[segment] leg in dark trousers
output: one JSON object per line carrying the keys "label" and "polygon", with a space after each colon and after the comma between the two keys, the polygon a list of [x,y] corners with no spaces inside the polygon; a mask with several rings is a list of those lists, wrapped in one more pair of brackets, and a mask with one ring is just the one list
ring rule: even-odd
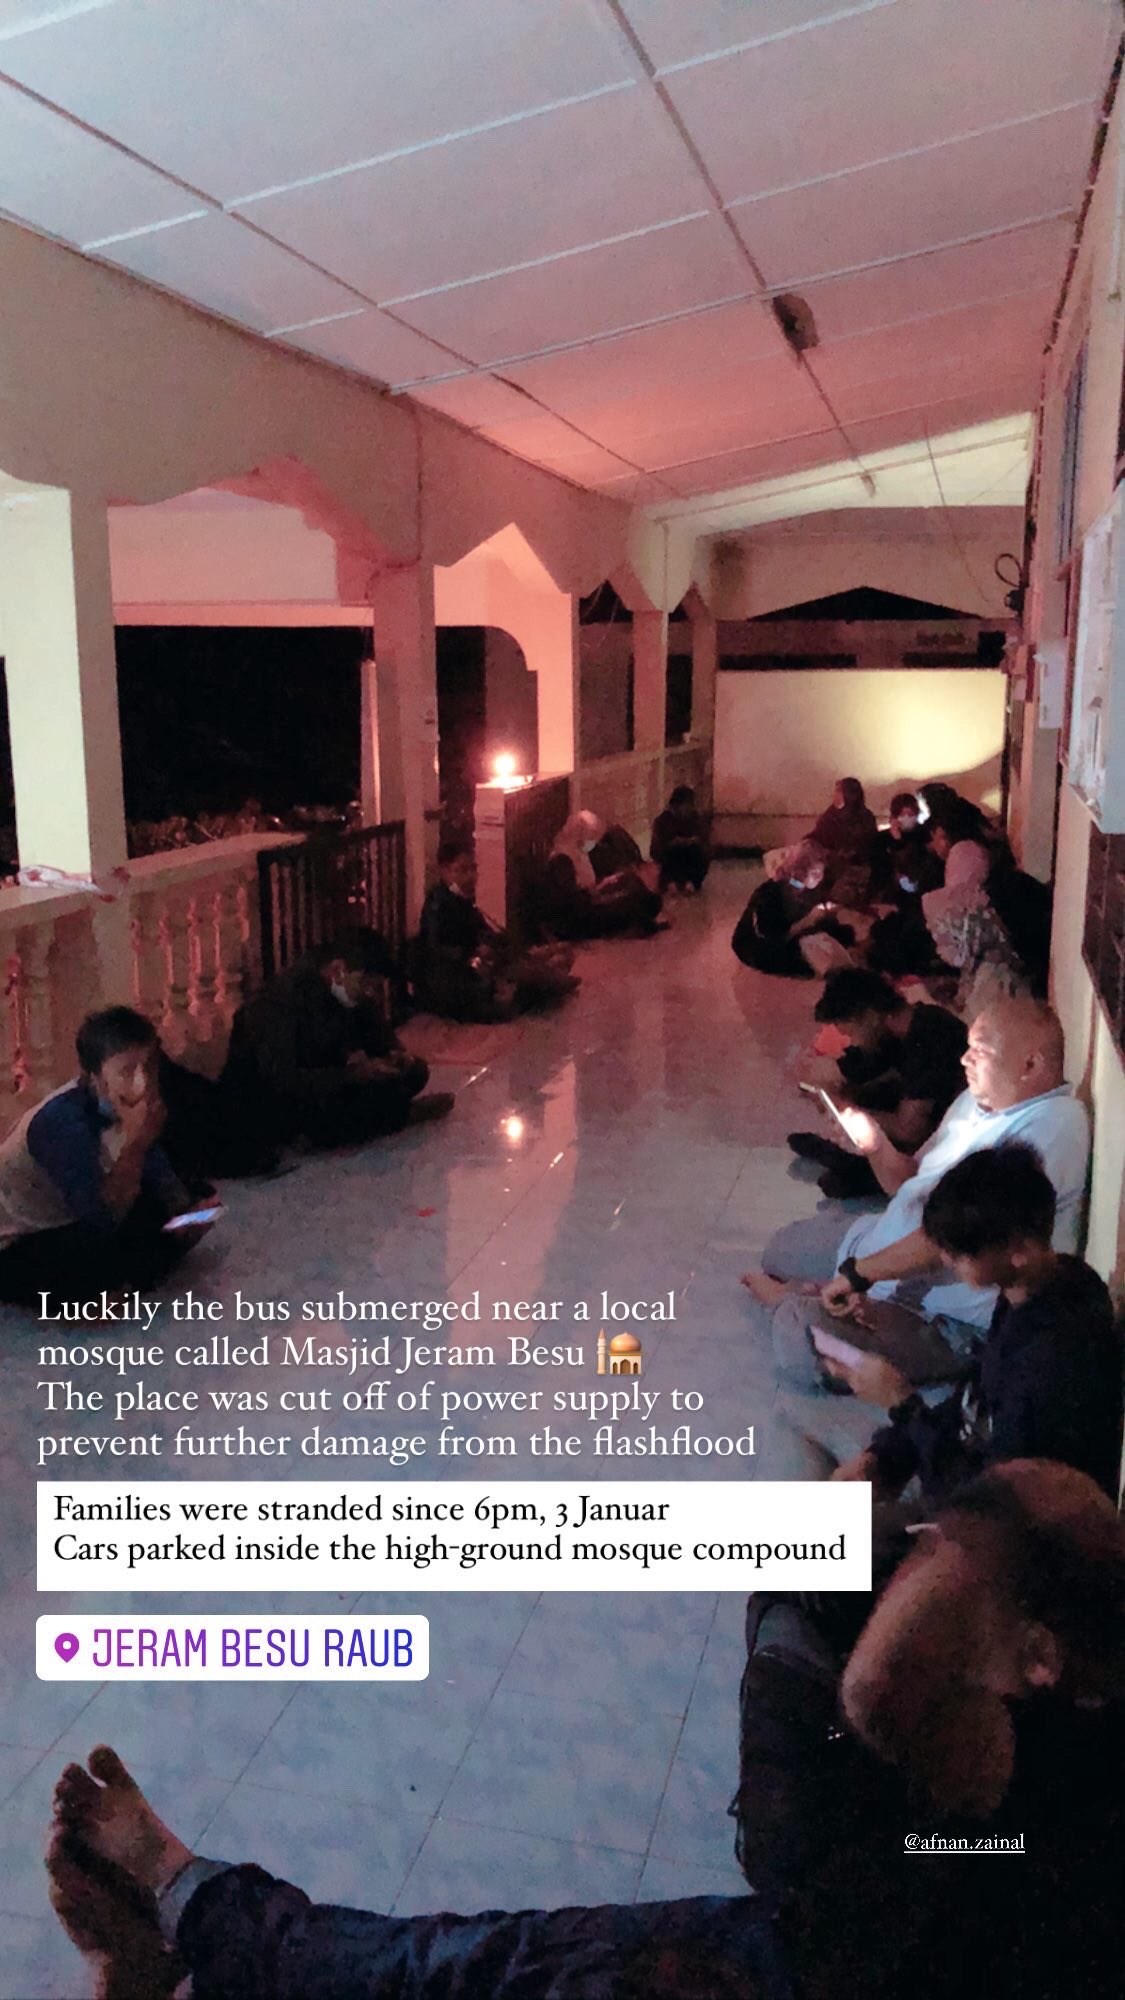
{"label": "leg in dark trousers", "polygon": [[48,1311],[60,1304],[93,1300],[102,1292],[129,1289],[151,1290],[165,1279],[191,1246],[180,1235],[163,1233],[164,1217],[142,1201],[118,1229],[108,1230],[86,1223],[75,1223],[21,1237],[0,1251],[0,1302],[38,1307],[42,1294],[48,1294]]}
{"label": "leg in dark trousers", "polygon": [[666,853],[661,866],[660,885],[662,890],[667,890],[668,886],[690,887],[698,891],[702,886],[708,871],[709,858],[702,842],[684,842],[675,843]]}
{"label": "leg in dark trousers", "polygon": [[318,1103],[299,1107],[295,1121],[309,1143],[318,1149],[357,1144],[401,1130],[409,1120],[412,1105],[428,1080],[428,1066],[420,1059],[410,1058],[398,1074],[371,1080],[342,1081],[340,1088]]}

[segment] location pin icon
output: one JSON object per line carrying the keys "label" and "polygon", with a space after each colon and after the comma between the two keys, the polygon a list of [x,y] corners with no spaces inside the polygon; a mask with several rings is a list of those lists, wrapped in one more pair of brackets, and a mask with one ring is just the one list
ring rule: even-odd
{"label": "location pin icon", "polygon": [[69,1633],[62,1633],[57,1636],[54,1642],[56,1652],[63,1661],[68,1664],[77,1656],[79,1649],[79,1640],[76,1635]]}

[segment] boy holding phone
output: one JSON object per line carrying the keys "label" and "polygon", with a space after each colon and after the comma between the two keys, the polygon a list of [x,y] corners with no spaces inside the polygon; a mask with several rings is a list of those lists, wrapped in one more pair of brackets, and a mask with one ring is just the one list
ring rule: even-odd
{"label": "boy holding phone", "polygon": [[824,1368],[865,1403],[889,1411],[890,1421],[859,1454],[837,1467],[834,1479],[871,1479],[880,1493],[892,1497],[916,1477],[927,1508],[940,1503],[958,1484],[998,1461],[1035,1456],[1074,1466],[1116,1499],[1122,1444],[1122,1337],[1104,1281],[1080,1259],[1052,1249],[1056,1194],[1033,1148],[1015,1142],[968,1156],[944,1176],[926,1201],[922,1223],[928,1237],[965,1283],[1001,1288],[992,1321],[963,1381],[938,1404],[927,1404],[890,1360],[848,1343],[846,1321],[838,1335],[812,1333]]}
{"label": "boy holding phone", "polygon": [[[158,1088],[159,1040],[150,1022],[130,1008],[118,1005],[86,1016],[76,1038],[80,1076],[29,1112],[0,1147],[0,1301],[36,1306],[46,1292],[50,1308],[127,1288],[147,1289],[161,1280],[210,1227],[202,1210],[190,1221],[191,1199],[159,1144],[166,1116]],[[181,1216],[185,1225],[169,1231],[168,1222]]]}

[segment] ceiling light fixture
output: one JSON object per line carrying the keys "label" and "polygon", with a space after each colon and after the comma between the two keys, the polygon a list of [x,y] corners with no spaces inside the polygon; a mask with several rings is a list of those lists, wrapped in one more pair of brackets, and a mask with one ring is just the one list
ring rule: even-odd
{"label": "ceiling light fixture", "polygon": [[771,309],[783,336],[792,351],[799,356],[819,345],[819,336],[813,312],[807,301],[796,293],[784,292],[773,295],[770,300]]}

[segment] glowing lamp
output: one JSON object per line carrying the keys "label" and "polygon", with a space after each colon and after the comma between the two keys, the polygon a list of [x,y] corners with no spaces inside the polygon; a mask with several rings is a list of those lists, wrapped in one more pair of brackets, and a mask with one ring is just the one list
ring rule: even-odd
{"label": "glowing lamp", "polygon": [[493,768],[495,776],[502,781],[510,780],[516,776],[517,766],[517,760],[513,754],[505,752],[497,755],[493,761]]}
{"label": "glowing lamp", "polygon": [[524,1122],[521,1117],[513,1115],[502,1120],[501,1129],[505,1136],[512,1142],[519,1142],[523,1138],[525,1129]]}

